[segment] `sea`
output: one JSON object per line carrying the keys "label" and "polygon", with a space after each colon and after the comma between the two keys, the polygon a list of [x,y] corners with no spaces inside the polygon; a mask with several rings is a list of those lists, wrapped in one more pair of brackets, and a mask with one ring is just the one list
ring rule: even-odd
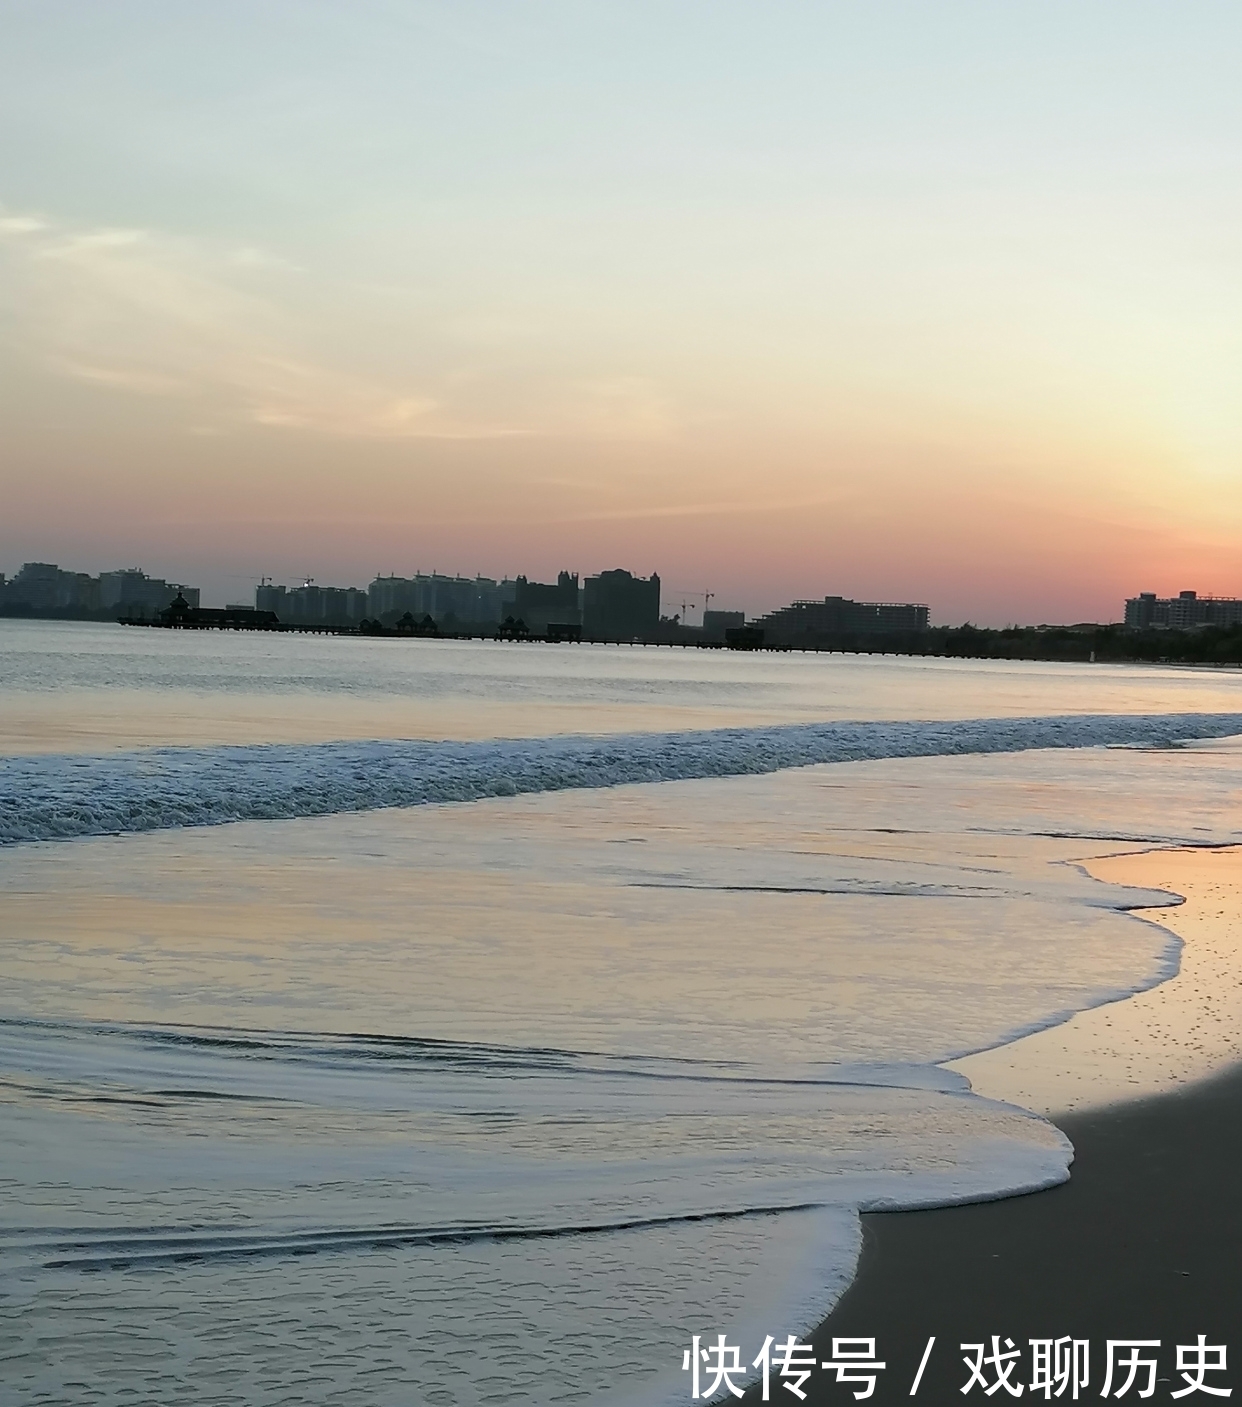
{"label": "sea", "polygon": [[850,1283],[860,1249],[859,1212],[1002,1197],[1065,1180],[1074,1150],[1047,1118],[981,1097],[944,1064],[1153,986],[1177,971],[1179,943],[1151,914],[1176,897],[1099,883],[1081,865],[1103,853],[1242,842],[1242,671],[181,630],[0,620],[0,1396],[10,1404],[661,1404],[691,1400],[682,1358],[695,1335],[756,1350],[816,1324]]}

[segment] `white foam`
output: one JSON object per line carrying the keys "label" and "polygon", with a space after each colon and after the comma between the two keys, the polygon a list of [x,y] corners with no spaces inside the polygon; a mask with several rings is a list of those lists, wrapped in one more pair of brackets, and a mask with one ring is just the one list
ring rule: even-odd
{"label": "white foam", "polygon": [[[848,1283],[858,1254],[858,1210],[1002,1197],[1064,1179],[1070,1149],[1052,1125],[1024,1111],[967,1094],[933,1063],[1168,975],[1174,955],[1164,934],[1114,911],[1141,898],[1058,862],[1118,847],[1083,835],[1225,839],[1234,833],[1237,762],[1213,751],[1035,752],[1002,760],[928,758],[607,794],[580,780],[577,794],[12,849],[0,857],[9,944],[5,999],[23,1020],[0,1029],[0,1069],[5,1077],[7,1199],[0,1205],[1,1251],[32,1398],[104,1383],[97,1401],[241,1394],[261,1407],[311,1375],[320,1402],[686,1400],[679,1360],[691,1334],[725,1332],[751,1359],[765,1334],[801,1333]],[[918,728],[886,728],[908,746],[1044,738],[1039,746],[1160,741],[1192,732],[1185,720],[1076,720],[1049,744],[1036,728],[947,724],[935,740]],[[886,734],[857,725],[855,745],[882,746]],[[516,744],[466,751],[480,767]],[[703,735],[705,756],[729,756],[720,735]],[[565,740],[511,756],[558,757]],[[435,1240],[436,1228],[465,1228],[454,1246]],[[92,1337],[70,1331],[85,1320],[103,1327]]]}
{"label": "white foam", "polygon": [[[0,1026],[0,1061],[9,1087],[7,1193],[0,1219],[10,1310],[21,1314],[35,1342],[60,1343],[60,1323],[84,1315],[143,1323],[148,1353],[95,1357],[95,1373],[125,1389],[176,1401],[193,1398],[167,1382],[170,1373],[198,1389],[228,1375],[233,1354],[219,1336],[222,1303],[263,1304],[262,1381],[247,1388],[247,1402],[273,1404],[309,1359],[299,1328],[308,1298],[316,1304],[314,1367],[327,1400],[348,1400],[360,1341],[387,1320],[400,1326],[402,1348],[371,1359],[367,1389],[393,1393],[413,1376],[426,1392],[482,1404],[502,1379],[509,1403],[543,1403],[567,1361],[589,1348],[591,1378],[614,1400],[678,1401],[680,1345],[697,1332],[743,1344],[748,1363],[767,1334],[803,1333],[826,1312],[851,1280],[859,1249],[858,1210],[932,1205],[1004,1195],[1064,1180],[1071,1150],[1060,1132],[1023,1111],[942,1089],[722,1080],[687,1062],[660,1078],[616,1070],[568,1075],[569,1053],[456,1049],[392,1059],[349,1040],[21,1022]],[[55,1399],[81,1371],[76,1354],[37,1351],[29,1359],[41,1392]],[[447,1346],[463,1332],[478,1342],[461,1358]],[[109,1307],[91,1310],[98,1281],[108,1284]],[[505,1338],[523,1345],[520,1360],[505,1352]]]}
{"label": "white foam", "polygon": [[317,815],[539,792],[762,773],[831,762],[1107,746],[1167,746],[1182,740],[1217,738],[1242,733],[1242,713],[1165,715],[1080,715],[931,722],[855,722],[677,733],[505,740],[474,743],[393,741],[207,748],[163,748],[104,755],[34,755],[0,759],[0,844]]}

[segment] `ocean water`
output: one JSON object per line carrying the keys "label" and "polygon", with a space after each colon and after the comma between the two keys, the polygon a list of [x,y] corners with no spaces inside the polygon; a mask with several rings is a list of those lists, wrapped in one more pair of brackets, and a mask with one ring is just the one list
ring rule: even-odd
{"label": "ocean water", "polygon": [[1129,848],[1242,840],[1242,677],[1230,672],[955,664],[888,659],[200,635],[0,622],[0,1383],[14,1403],[659,1403],[689,1399],[680,1360],[692,1334],[726,1333],[752,1357],[765,1336],[807,1329],[849,1284],[858,1252],[858,1209],[994,1197],[1063,1180],[1073,1151],[1047,1120],[978,1097],[941,1064],[1155,984],[1177,969],[1177,941],[1129,909],[1168,898],[1096,883],[1074,861]]}

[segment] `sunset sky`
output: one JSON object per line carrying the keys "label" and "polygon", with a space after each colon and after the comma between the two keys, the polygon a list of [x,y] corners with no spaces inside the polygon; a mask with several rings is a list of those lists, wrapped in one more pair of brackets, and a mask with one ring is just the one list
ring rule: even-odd
{"label": "sunset sky", "polygon": [[1123,597],[1145,589],[1242,595],[1242,11],[1236,3],[938,3],[633,0],[333,0],[0,0],[0,572],[34,558],[92,572],[128,564],[204,586],[204,601],[247,600],[258,575],[362,586],[378,571],[549,575],[622,566],[663,576],[666,608],[693,589],[752,614],[802,596],[927,601],[936,623],[1118,619]]}

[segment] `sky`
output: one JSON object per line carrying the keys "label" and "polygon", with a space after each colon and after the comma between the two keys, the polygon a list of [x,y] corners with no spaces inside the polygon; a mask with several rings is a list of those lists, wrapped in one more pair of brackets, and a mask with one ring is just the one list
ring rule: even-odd
{"label": "sky", "polygon": [[1242,595],[1242,15],[1236,3],[984,2],[650,0],[259,0],[0,0],[0,572],[39,559],[90,572],[127,565],[203,586],[205,603],[248,599],[258,577],[363,586],[377,573],[431,571],[554,579],[558,569],[660,571],[668,611],[709,590],[713,607],[757,612],[824,594],[930,604],[933,623],[1110,621],[1138,590]]}

